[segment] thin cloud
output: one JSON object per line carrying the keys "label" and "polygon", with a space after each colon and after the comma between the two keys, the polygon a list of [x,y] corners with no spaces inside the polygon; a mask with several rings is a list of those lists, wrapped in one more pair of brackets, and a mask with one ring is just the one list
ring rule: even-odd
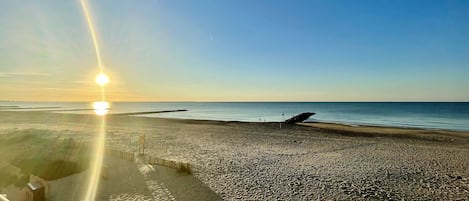
{"label": "thin cloud", "polygon": [[46,88],[37,88],[41,90],[58,91],[72,91],[77,92],[75,91],[85,92],[96,91],[100,89],[91,88],[87,87],[89,88],[81,87],[71,87],[67,88],[63,87],[61,88],[53,87],[50,87]]}
{"label": "thin cloud", "polygon": [[0,77],[4,77],[5,78],[10,77],[27,76],[49,76],[51,75],[47,73],[37,72],[0,72]]}
{"label": "thin cloud", "polygon": [[70,81],[73,83],[86,84],[95,83],[93,81],[87,80],[74,80],[76,81]]}

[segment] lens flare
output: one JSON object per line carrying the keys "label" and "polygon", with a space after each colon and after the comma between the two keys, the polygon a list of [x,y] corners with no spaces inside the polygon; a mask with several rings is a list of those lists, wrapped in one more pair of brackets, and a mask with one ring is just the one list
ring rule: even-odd
{"label": "lens flare", "polygon": [[95,80],[98,85],[102,86],[106,85],[109,81],[109,77],[103,73],[100,73],[96,78]]}
{"label": "lens flare", "polygon": [[96,115],[101,116],[101,122],[99,131],[94,142],[96,143],[94,146],[93,158],[90,165],[91,172],[87,187],[86,192],[83,199],[87,201],[92,201],[96,200],[97,191],[100,179],[104,156],[105,148],[106,124],[105,117],[110,107],[110,103],[105,101],[105,91],[104,86],[109,82],[109,78],[103,73],[103,69],[98,42],[93,24],[93,21],[86,3],[86,0],[80,0],[81,5],[92,37],[98,63],[100,74],[96,77],[96,81],[99,86],[100,84],[102,100],[99,102],[94,102],[93,107]]}
{"label": "lens flare", "polygon": [[95,50],[98,63],[101,73],[103,70],[103,68],[101,59],[100,50],[97,37],[96,34],[95,27],[94,29],[92,17],[89,11],[88,7],[86,3],[86,0],[80,0],[87,23],[91,34]]}
{"label": "lens flare", "polygon": [[101,176],[101,171],[104,158],[105,148],[105,144],[106,126],[105,115],[99,118],[101,119],[100,123],[100,127],[94,142],[95,143],[93,152],[94,154],[93,158],[91,162],[92,164],[90,167],[90,175],[88,184],[86,187],[86,192],[82,200],[87,201],[95,201],[98,190],[99,183]]}

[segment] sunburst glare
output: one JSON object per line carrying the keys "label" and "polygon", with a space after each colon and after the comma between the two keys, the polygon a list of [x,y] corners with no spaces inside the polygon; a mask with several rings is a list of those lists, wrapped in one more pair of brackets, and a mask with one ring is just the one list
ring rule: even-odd
{"label": "sunburst glare", "polygon": [[108,82],[109,84],[109,77],[103,73],[100,73],[96,78],[95,80],[98,85],[103,86],[107,84]]}

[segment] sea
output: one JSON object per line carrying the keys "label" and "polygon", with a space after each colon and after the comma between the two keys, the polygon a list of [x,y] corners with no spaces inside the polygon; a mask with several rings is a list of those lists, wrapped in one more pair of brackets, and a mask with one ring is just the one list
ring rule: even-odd
{"label": "sea", "polygon": [[[119,113],[173,110],[188,110],[183,112],[135,115],[139,116],[167,118],[211,120],[257,122],[274,122],[283,121],[295,115],[305,112],[312,112],[317,113],[306,120],[312,122],[328,122],[352,125],[368,125],[435,129],[469,131],[469,102],[112,102],[110,113]],[[31,107],[61,107],[59,108],[39,109],[42,110],[57,110],[88,109],[92,108],[92,103],[86,102],[22,102],[0,101],[0,110],[39,110]],[[93,111],[66,111],[62,113],[93,113]],[[31,108],[29,109],[17,109],[19,108]],[[7,106],[18,106],[13,108]]]}

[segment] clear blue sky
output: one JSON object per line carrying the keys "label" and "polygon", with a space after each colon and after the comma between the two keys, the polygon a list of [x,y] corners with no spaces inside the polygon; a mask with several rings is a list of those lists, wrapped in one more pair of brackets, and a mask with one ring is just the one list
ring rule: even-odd
{"label": "clear blue sky", "polygon": [[[89,4],[96,27],[106,69],[111,78],[108,92],[112,100],[242,101],[469,101],[469,1],[422,1],[402,0],[388,1],[372,0],[368,1],[260,0],[164,0],[144,1],[90,0]],[[0,2],[0,92],[0,99],[19,100],[89,100],[95,97],[96,89],[93,79],[97,72],[96,58],[88,28],[78,1],[57,1],[53,0],[27,1],[6,0]]]}

